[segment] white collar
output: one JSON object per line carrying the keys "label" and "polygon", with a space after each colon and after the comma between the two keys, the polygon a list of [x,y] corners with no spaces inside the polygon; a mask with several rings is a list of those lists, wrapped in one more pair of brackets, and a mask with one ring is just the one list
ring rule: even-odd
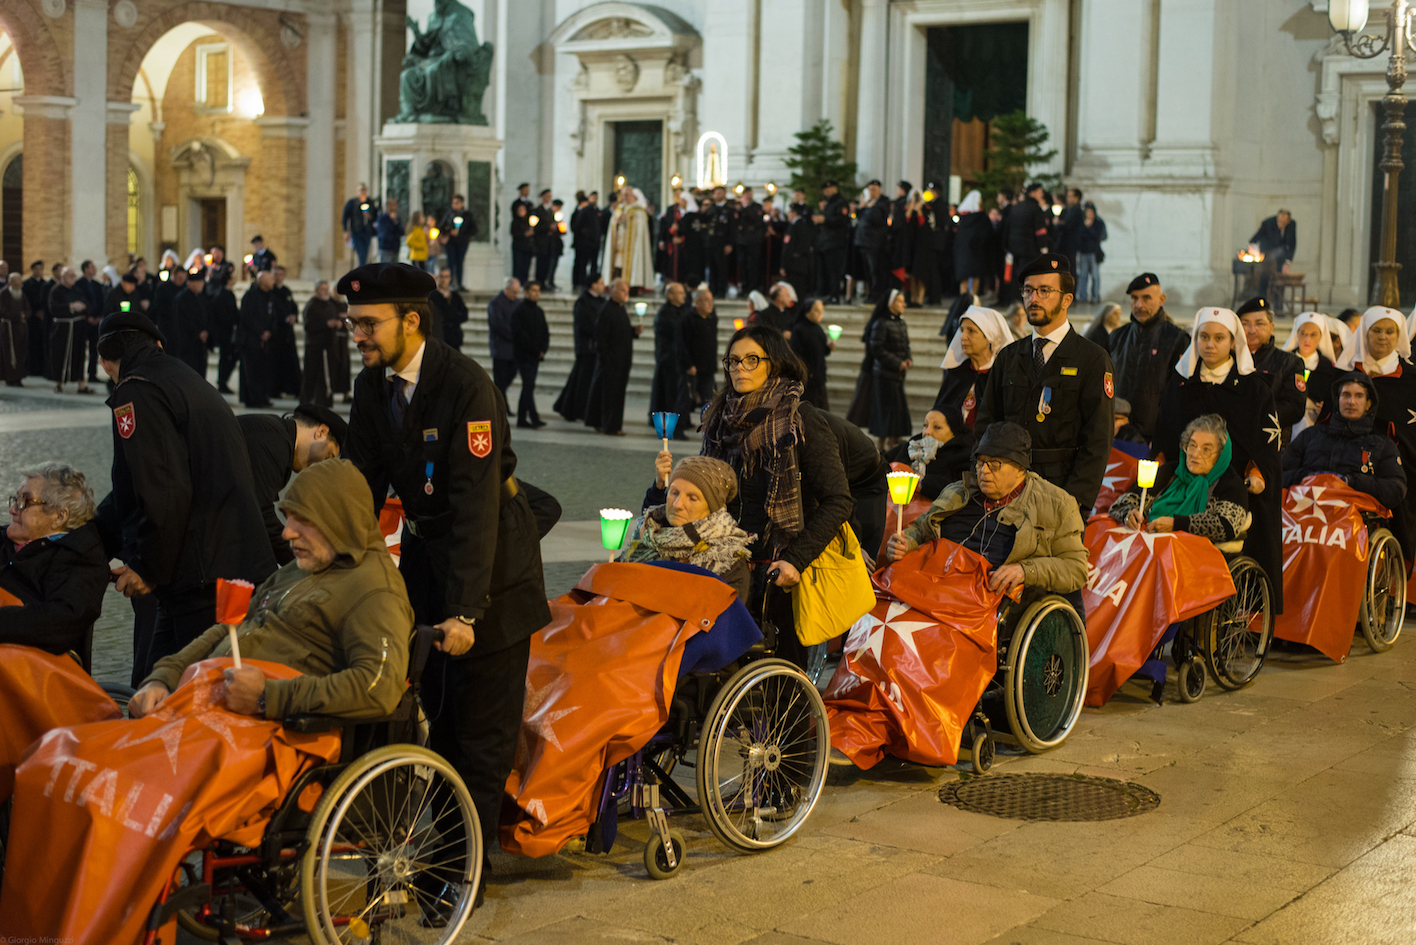
{"label": "white collar", "polygon": [[1061,325],[1048,334],[1040,334],[1035,326],[1032,333],[1032,339],[1043,338],[1052,343],[1057,344],[1062,340],[1070,329],[1070,323],[1064,319]]}
{"label": "white collar", "polygon": [[1201,362],[1199,377],[1202,382],[1209,383],[1223,383],[1227,378],[1234,364],[1234,360],[1232,356],[1224,362],[1217,368],[1212,370]]}
{"label": "white collar", "polygon": [[423,342],[402,371],[395,371],[392,367],[386,368],[386,379],[391,378],[396,375],[405,379],[410,387],[418,383],[421,366],[427,343]]}
{"label": "white collar", "polygon": [[1316,369],[1318,365],[1319,352],[1315,350],[1312,354],[1301,357],[1307,370],[1311,371]]}
{"label": "white collar", "polygon": [[1378,377],[1387,375],[1395,372],[1400,358],[1399,352],[1393,351],[1385,359],[1365,361],[1363,365],[1364,371],[1371,377]]}

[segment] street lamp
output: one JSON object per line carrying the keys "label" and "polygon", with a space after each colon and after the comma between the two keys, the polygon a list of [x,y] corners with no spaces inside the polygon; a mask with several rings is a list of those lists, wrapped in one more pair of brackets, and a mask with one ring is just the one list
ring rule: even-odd
{"label": "street lamp", "polygon": [[1386,32],[1384,37],[1363,33],[1368,17],[1368,0],[1331,0],[1328,11],[1330,26],[1341,35],[1349,54],[1360,59],[1372,59],[1390,50],[1386,73],[1389,91],[1383,98],[1384,120],[1382,125],[1384,150],[1380,164],[1384,180],[1379,258],[1375,265],[1378,278],[1378,304],[1394,308],[1400,305],[1397,277],[1401,264],[1396,261],[1398,178],[1404,165],[1401,157],[1403,124],[1402,118],[1407,100],[1402,90],[1406,77],[1406,54],[1408,49],[1416,54],[1416,45],[1412,42],[1413,10],[1407,0],[1394,0],[1386,14]]}

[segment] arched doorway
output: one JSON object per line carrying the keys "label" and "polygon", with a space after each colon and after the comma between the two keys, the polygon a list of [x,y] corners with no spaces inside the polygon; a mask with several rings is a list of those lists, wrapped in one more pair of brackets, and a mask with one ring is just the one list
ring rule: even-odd
{"label": "arched doorway", "polygon": [[23,217],[23,153],[14,156],[4,168],[0,178],[0,259],[9,260],[12,271],[23,271],[22,221]]}

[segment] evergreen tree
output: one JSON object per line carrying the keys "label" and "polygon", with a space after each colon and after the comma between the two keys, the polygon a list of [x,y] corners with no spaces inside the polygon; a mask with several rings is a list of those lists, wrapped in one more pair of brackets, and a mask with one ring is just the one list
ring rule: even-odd
{"label": "evergreen tree", "polygon": [[814,207],[821,198],[821,186],[823,181],[836,179],[843,193],[852,193],[856,188],[857,164],[845,160],[845,145],[834,139],[831,121],[823,119],[808,130],[796,133],[798,144],[790,148],[785,163],[793,172],[788,189],[802,189],[807,195],[808,203]]}
{"label": "evergreen tree", "polygon": [[[1023,110],[997,116],[990,124],[987,168],[978,175],[978,187],[983,194],[990,195],[1007,187],[1019,194],[1028,179],[1028,168],[1050,162],[1058,154],[1055,149],[1043,150],[1051,135],[1044,124],[1026,115]],[[1060,177],[1056,175],[1040,175],[1035,178],[1050,191],[1060,187]]]}

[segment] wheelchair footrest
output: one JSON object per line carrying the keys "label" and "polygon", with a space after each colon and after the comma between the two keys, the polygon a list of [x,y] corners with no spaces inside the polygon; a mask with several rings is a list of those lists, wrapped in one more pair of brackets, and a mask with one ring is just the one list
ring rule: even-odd
{"label": "wheelchair footrest", "polygon": [[180,888],[164,901],[155,905],[150,913],[147,927],[149,931],[157,931],[170,920],[178,911],[195,908],[211,901],[211,886],[204,882]]}

